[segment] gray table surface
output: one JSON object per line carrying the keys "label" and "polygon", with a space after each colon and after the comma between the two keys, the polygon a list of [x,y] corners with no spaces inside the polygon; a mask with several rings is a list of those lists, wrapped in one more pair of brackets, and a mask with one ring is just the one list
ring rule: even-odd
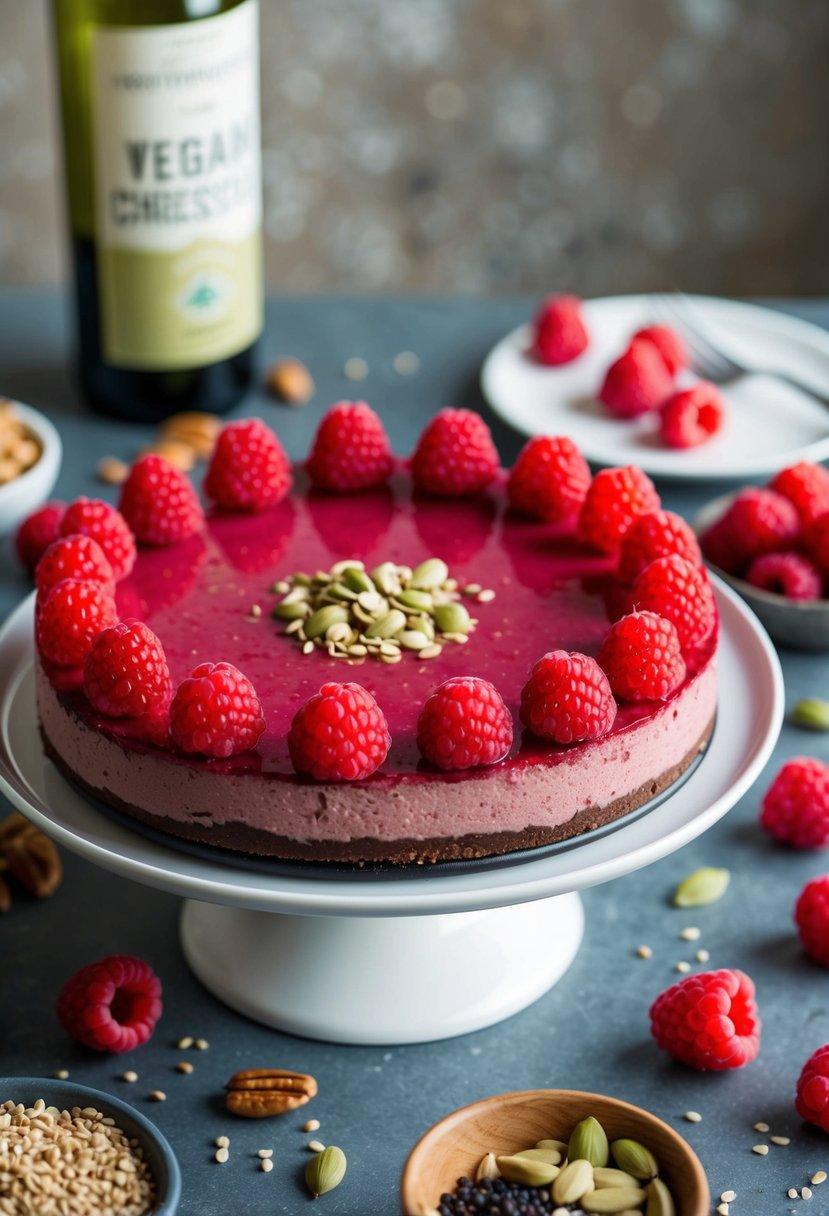
{"label": "gray table surface", "polygon": [[[547,1085],[606,1092],[646,1106],[678,1129],[697,1150],[708,1173],[713,1197],[733,1187],[732,1216],[772,1216],[798,1207],[785,1193],[829,1165],[829,1139],[799,1121],[792,1104],[800,1065],[829,1038],[829,974],[804,958],[793,930],[791,906],[805,881],[829,868],[825,855],[778,850],[757,827],[758,801],[777,767],[790,756],[806,752],[829,760],[827,736],[805,735],[787,724],[765,774],[729,815],[699,839],[656,865],[584,893],[587,918],[585,943],[568,974],[536,1004],[498,1026],[442,1042],[383,1049],[322,1044],[272,1032],[230,1011],[202,989],[186,967],[177,941],[178,900],[114,876],[65,853],[66,879],[53,899],[40,903],[19,895],[0,925],[0,1073],[45,1075],[66,1067],[75,1079],[131,1099],[167,1133],[184,1169],[183,1215],[305,1213],[309,1204],[299,1176],[307,1154],[301,1124],[312,1115],[321,1120],[320,1138],[343,1147],[350,1161],[345,1183],[317,1203],[333,1216],[397,1213],[399,1176],[407,1151],[429,1125],[458,1106],[495,1093]],[[410,451],[426,417],[446,404],[482,406],[476,376],[482,357],[497,338],[528,315],[530,300],[299,298],[270,301],[263,357],[293,354],[311,366],[319,389],[308,408],[293,411],[253,393],[237,413],[262,415],[278,432],[291,456],[301,458],[324,408],[337,398],[363,396],[381,412],[397,451]],[[95,418],[79,404],[68,362],[69,330],[65,302],[53,295],[0,291],[0,391],[45,409],[59,427],[66,448],[58,495],[101,494],[93,473],[97,458],[110,452],[130,459],[149,434],[138,426]],[[710,951],[710,967],[741,967],[755,979],[763,1022],[762,1052],[754,1064],[731,1074],[701,1074],[670,1062],[649,1038],[647,1010],[654,995],[677,980],[676,960],[691,959],[699,945]],[[133,952],[150,960],[164,982],[165,1013],[152,1041],[129,1057],[97,1056],[68,1040],[57,1024],[52,1008],[59,986],[77,967],[110,952]],[[223,1111],[222,1086],[234,1069],[266,1064],[311,1072],[319,1080],[319,1096],[304,1111],[265,1123],[233,1120]],[[729,866],[734,877],[721,904],[688,913],[669,906],[676,881],[702,864]],[[829,661],[784,651],[787,706],[804,696],[825,693]],[[0,552],[0,609],[5,615],[29,589],[5,541]],[[660,486],[665,504],[689,515],[712,493],[711,487]],[[190,1055],[196,1067],[188,1078],[175,1073],[176,1041],[186,1033],[207,1037],[210,1050]],[[761,1119],[793,1142],[759,1157],[750,1148],[765,1138],[751,1129]],[[829,302],[782,302],[780,308],[829,327]],[[513,460],[521,441],[485,411],[506,464]],[[419,374],[403,379],[391,368],[394,354],[414,350],[422,361]],[[371,370],[360,386],[345,380],[342,364],[352,355],[364,356]],[[214,1137],[232,1135],[232,1160],[223,1167],[212,1163]],[[264,1144],[275,1148],[273,1173],[259,1174],[253,1153]],[[679,941],[680,929],[694,923],[703,933],[697,945]],[[812,1211],[829,1208],[829,1183],[815,1190]],[[153,1106],[146,1096],[157,1086],[168,1093],[166,1104]],[[118,1079],[127,1067],[140,1073],[134,1087]],[[654,949],[648,962],[635,956],[640,942]],[[703,1114],[699,1125],[683,1121],[689,1108]],[[731,713],[727,687],[721,694],[721,714]]]}

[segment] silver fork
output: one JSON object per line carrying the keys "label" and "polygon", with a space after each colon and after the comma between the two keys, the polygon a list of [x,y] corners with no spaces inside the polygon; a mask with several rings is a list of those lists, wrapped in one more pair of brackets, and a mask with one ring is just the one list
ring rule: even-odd
{"label": "silver fork", "polygon": [[704,378],[725,389],[747,376],[758,374],[770,376],[805,393],[823,405],[829,408],[829,394],[822,393],[812,385],[785,370],[768,365],[749,366],[743,362],[739,362],[711,338],[707,321],[703,325],[694,316],[694,304],[680,293],[659,295],[653,297],[656,308],[680,333],[685,340],[690,352],[694,369]]}

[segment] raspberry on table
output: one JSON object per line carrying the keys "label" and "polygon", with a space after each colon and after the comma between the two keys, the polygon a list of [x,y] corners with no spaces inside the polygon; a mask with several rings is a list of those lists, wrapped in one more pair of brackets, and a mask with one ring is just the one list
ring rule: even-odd
{"label": "raspberry on table", "polygon": [[662,405],[660,417],[660,434],[663,441],[669,447],[683,449],[698,446],[712,438],[722,427],[725,416],[724,398],[715,385],[705,381],[701,381],[692,387],[672,394]]}
{"label": "raspberry on table", "polygon": [[728,530],[738,566],[747,564],[750,560],[761,553],[794,547],[801,532],[800,517],[790,501],[774,491],[762,488],[749,487],[738,494],[722,516],[723,528]]}
{"label": "raspberry on table", "polygon": [[761,554],[753,560],[745,575],[746,581],[758,588],[795,600],[807,601],[821,598],[823,583],[820,571],[809,559],[794,550]]}
{"label": "raspberry on table", "polygon": [[149,1040],[162,1013],[161,983],[148,963],[138,957],[127,955],[112,955],[83,967],[64,984],[58,996],[56,1010],[61,1026],[76,1040],[97,1051],[117,1053],[133,1050]]}
{"label": "raspberry on table", "polygon": [[795,1104],[797,1112],[803,1120],[829,1133],[829,1043],[816,1050],[803,1066],[797,1083]]}
{"label": "raspberry on table", "polygon": [[79,533],[90,536],[101,546],[112,568],[114,580],[119,581],[129,574],[136,560],[135,538],[124,516],[112,505],[102,500],[81,497],[69,504],[61,518],[60,535],[64,536]]}
{"label": "raspberry on table", "polygon": [[560,294],[548,297],[540,304],[532,322],[531,354],[540,363],[551,366],[563,365],[576,359],[588,346],[589,338],[582,314],[582,301],[574,295]]}
{"label": "raspberry on table", "polygon": [[523,447],[509,475],[507,490],[510,503],[515,508],[534,518],[550,523],[564,522],[576,516],[582,507],[591,479],[589,466],[576,445],[567,437],[534,436]]}
{"label": "raspberry on table", "polygon": [[263,511],[281,501],[290,490],[292,483],[291,467],[282,445],[274,432],[261,419],[253,418],[227,424],[219,432],[204,481],[204,493],[220,507],[229,511],[253,513]]}
{"label": "raspberry on table", "polygon": [[112,596],[116,592],[112,568],[99,544],[90,537],[82,534],[59,537],[45,552],[38,563],[34,573],[35,584],[38,594],[38,602],[42,603],[51,588],[57,583],[67,578],[95,582]]}
{"label": "raspberry on table", "polygon": [[632,419],[659,408],[673,390],[673,377],[668,371],[662,356],[651,341],[634,339],[624,353],[610,365],[598,394],[599,398],[612,414],[621,419]]}
{"label": "raspberry on table", "polygon": [[650,1008],[651,1031],[659,1047],[674,1058],[696,1069],[718,1071],[739,1068],[755,1059],[759,1051],[761,1026],[753,982],[743,971],[724,969],[690,975],[660,994]]}
{"label": "raspberry on table", "polygon": [[427,494],[454,497],[468,497],[481,494],[494,479],[499,469],[499,458],[488,427],[480,415],[471,410],[446,408],[440,411],[433,417],[422,432],[411,460],[412,477],[416,489]]}
{"label": "raspberry on table", "polygon": [[329,682],[323,686],[295,713],[288,736],[288,747],[293,766],[298,773],[307,774],[319,781],[354,781],[368,777],[381,765],[387,756],[391,741],[385,717],[372,694],[358,684]]}
{"label": "raspberry on table", "polygon": [[307,464],[307,469],[313,485],[319,488],[340,492],[361,491],[385,484],[394,469],[394,459],[387,433],[379,417],[367,403],[342,401],[332,406],[323,417],[317,430]]}
{"label": "raspberry on table", "polygon": [[151,546],[165,546],[184,539],[200,529],[204,519],[202,508],[192,484],[184,473],[162,457],[150,453],[135,462],[121,490],[120,509],[139,543]]}
{"label": "raspberry on table", "polygon": [[829,967],[829,875],[823,875],[812,880],[805,885],[799,896],[795,906],[794,917],[800,939],[804,948],[813,959],[825,967]]}
{"label": "raspberry on table", "polygon": [[763,799],[760,820],[761,826],[780,842],[801,849],[823,848],[829,845],[829,766],[817,758],[801,756],[787,761],[778,772]]}
{"label": "raspberry on table", "polygon": [[657,558],[674,555],[679,556],[697,566],[702,566],[702,555],[695,535],[689,524],[678,514],[665,510],[658,510],[636,517],[622,539],[618,572],[621,580],[630,584],[644,568]]}
{"label": "raspberry on table", "polygon": [[474,677],[456,677],[443,682],[427,700],[418,718],[417,739],[419,750],[425,759],[442,770],[462,770],[495,763],[503,759],[509,751],[513,740],[512,717],[497,689],[488,681]]}
{"label": "raspberry on table", "polygon": [[610,627],[597,657],[597,662],[607,676],[612,691],[620,699],[634,702],[665,699],[677,689],[686,676],[686,667],[675,625],[652,611],[636,611],[620,619]]}
{"label": "raspberry on table", "polygon": [[235,666],[226,662],[198,664],[176,690],[170,708],[170,734],[175,745],[185,752],[205,755],[212,758],[225,758],[253,750],[266,726],[261,704],[251,683]]}
{"label": "raspberry on table", "polygon": [[117,623],[118,615],[114,599],[96,583],[66,578],[52,587],[36,613],[35,630],[37,648],[43,658],[59,667],[74,667],[82,664],[91,647],[94,638],[103,630]]}
{"label": "raspberry on table", "polygon": [[619,549],[623,538],[637,517],[659,510],[661,504],[659,496],[650,478],[636,466],[600,469],[590,484],[579,516],[578,531],[580,538],[601,552],[614,553]]}
{"label": "raspberry on table", "polygon": [[789,500],[796,508],[804,526],[808,525],[821,515],[829,511],[829,471],[825,466],[806,461],[801,461],[780,471],[769,484],[769,488]]}
{"label": "raspberry on table", "polygon": [[140,717],[168,701],[171,694],[171,679],[166,657],[160,641],[148,626],[139,620],[130,619],[109,627],[97,635],[84,662],[84,691],[92,706],[101,713],[114,717]]}
{"label": "raspberry on table", "polygon": [[704,568],[675,554],[655,559],[638,574],[631,589],[631,601],[637,608],[653,612],[672,622],[676,629],[682,651],[685,658],[709,636],[717,621],[717,611],[713,591]]}
{"label": "raspberry on table", "polygon": [[67,504],[57,500],[53,500],[46,503],[26,517],[20,525],[15,536],[15,546],[18,558],[31,573],[47,549],[59,536],[59,527]]}
{"label": "raspberry on table", "polygon": [[546,654],[534,664],[531,674],[522,691],[520,718],[534,735],[546,741],[564,745],[599,737],[610,731],[616,716],[617,708],[608,678],[595,659],[580,653],[557,650]]}
{"label": "raspberry on table", "polygon": [[658,351],[670,375],[674,377],[682,370],[690,366],[690,356],[685,341],[675,329],[662,325],[651,325],[641,329],[634,334],[633,340],[642,340],[650,342]]}

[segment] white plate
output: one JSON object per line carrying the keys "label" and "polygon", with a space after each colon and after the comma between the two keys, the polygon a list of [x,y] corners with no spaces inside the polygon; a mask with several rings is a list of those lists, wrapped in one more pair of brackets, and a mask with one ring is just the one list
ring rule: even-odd
{"label": "white plate", "polygon": [[[484,360],[481,377],[483,391],[497,415],[524,435],[563,434],[570,436],[591,463],[606,466],[636,464],[650,475],[691,481],[765,476],[801,459],[818,461],[829,457],[829,409],[805,394],[765,374],[750,376],[728,391],[726,423],[714,439],[694,449],[676,450],[663,447],[656,432],[654,414],[625,422],[609,416],[596,397],[608,366],[622,353],[635,330],[660,320],[654,299],[646,296],[625,296],[586,301],[583,309],[591,343],[583,355],[569,365],[547,368],[527,356],[531,326],[523,325],[502,339]],[[758,306],[696,295],[688,300],[700,320],[728,351],[752,366],[775,366],[792,371],[820,390],[829,392],[829,333],[813,325]]]}

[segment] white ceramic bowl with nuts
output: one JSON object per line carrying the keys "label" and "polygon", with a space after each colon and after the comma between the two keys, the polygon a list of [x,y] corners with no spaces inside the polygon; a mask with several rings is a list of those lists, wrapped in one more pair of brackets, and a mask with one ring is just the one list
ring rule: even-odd
{"label": "white ceramic bowl with nuts", "polygon": [[56,428],[42,413],[19,402],[0,398],[0,524],[0,537],[14,531],[26,516],[47,500],[57,479],[62,460],[62,444]]}

